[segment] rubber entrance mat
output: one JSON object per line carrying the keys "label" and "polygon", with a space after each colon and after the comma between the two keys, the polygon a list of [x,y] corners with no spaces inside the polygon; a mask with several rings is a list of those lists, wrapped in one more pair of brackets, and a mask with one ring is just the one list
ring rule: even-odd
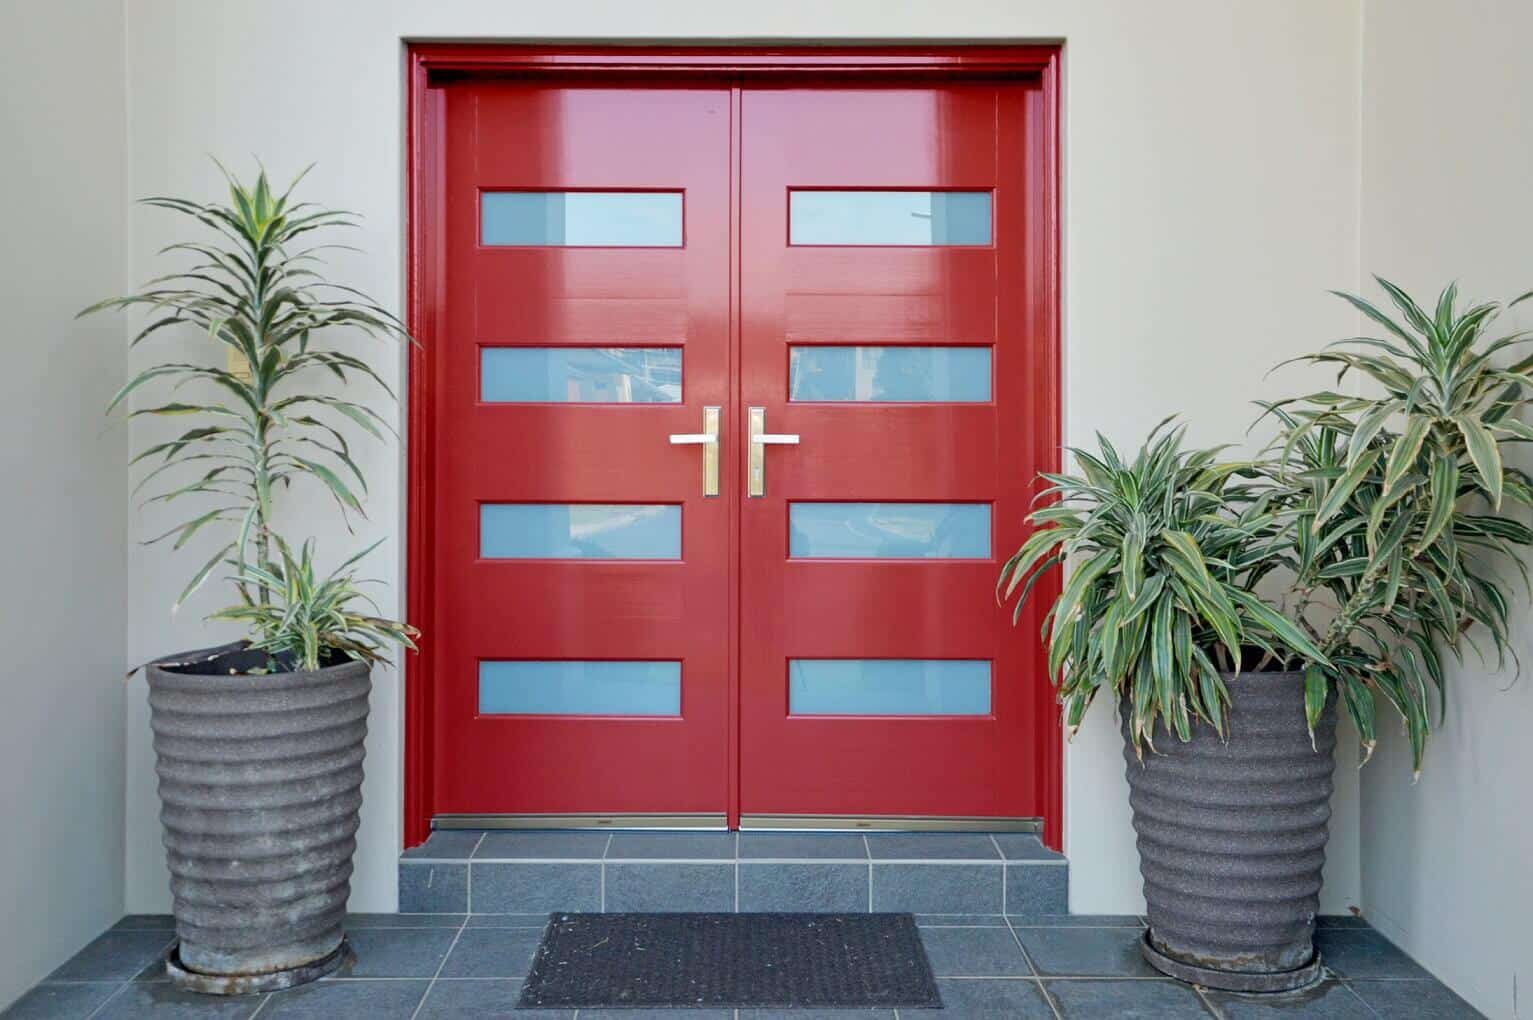
{"label": "rubber entrance mat", "polygon": [[912,914],[594,914],[552,914],[521,995],[520,1007],[604,1008],[643,1007],[890,1007],[941,1008],[941,999]]}

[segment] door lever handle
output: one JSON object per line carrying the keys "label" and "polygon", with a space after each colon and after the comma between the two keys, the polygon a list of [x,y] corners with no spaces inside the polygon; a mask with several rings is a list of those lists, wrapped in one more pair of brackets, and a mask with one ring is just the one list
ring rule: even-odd
{"label": "door lever handle", "polygon": [[720,406],[706,406],[704,410],[703,432],[670,434],[669,441],[671,445],[703,445],[703,494],[706,498],[719,496],[719,448]]}
{"label": "door lever handle", "polygon": [[765,461],[765,445],[797,445],[801,442],[799,434],[773,434],[765,432],[765,407],[750,407],[748,411],[749,437],[748,468],[748,497],[764,497],[765,485],[764,473]]}

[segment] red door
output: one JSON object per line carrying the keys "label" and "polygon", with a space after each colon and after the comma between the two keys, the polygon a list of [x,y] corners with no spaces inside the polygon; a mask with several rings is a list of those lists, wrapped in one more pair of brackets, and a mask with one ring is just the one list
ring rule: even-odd
{"label": "red door", "polygon": [[1041,210],[1047,209],[1037,84],[937,81],[919,86],[803,87],[704,77],[688,82],[617,87],[457,78],[434,90],[436,248],[422,252],[435,286],[427,381],[433,418],[411,447],[426,450],[424,551],[429,565],[429,815],[691,815],[691,824],[841,824],[852,817],[1026,819],[1053,814],[1055,725],[1031,608],[1017,630],[991,595],[999,560],[1018,543],[1035,473],[1052,465],[1056,405]]}
{"label": "red door", "polygon": [[741,515],[741,810],[744,815],[1020,817],[1042,815],[1041,781],[1028,748],[1042,728],[1034,632],[1014,632],[993,599],[997,558],[1016,546],[1038,464],[1028,427],[1051,383],[1035,376],[1024,316],[1024,90],[988,84],[917,89],[746,90],[742,112],[742,402],[762,409],[769,432],[798,435],[799,444],[766,446],[764,496],[746,498]]}
{"label": "red door", "polygon": [[[730,95],[727,89],[584,89],[477,83],[446,88],[444,331],[439,341],[434,500],[434,814],[477,814],[674,812],[725,815],[728,786],[730,508],[727,498],[703,496],[700,446],[671,445],[669,435],[702,433],[706,407],[723,407],[729,398]],[[733,467],[725,458],[718,487],[733,491]]]}

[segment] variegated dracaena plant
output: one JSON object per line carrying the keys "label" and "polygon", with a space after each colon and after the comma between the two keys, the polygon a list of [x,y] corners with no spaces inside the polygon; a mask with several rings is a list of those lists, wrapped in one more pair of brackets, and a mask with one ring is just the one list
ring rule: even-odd
{"label": "variegated dracaena plant", "polygon": [[1148,739],[1159,716],[1183,740],[1198,719],[1223,729],[1226,696],[1218,672],[1241,665],[1240,645],[1261,650],[1258,664],[1305,670],[1307,719],[1312,728],[1333,691],[1357,726],[1367,758],[1376,743],[1376,695],[1381,695],[1402,716],[1418,772],[1431,724],[1433,694],[1441,706],[1444,654],[1458,657],[1485,634],[1501,662],[1510,651],[1508,597],[1497,566],[1510,563],[1528,577],[1518,551],[1533,543],[1533,530],[1513,516],[1533,504],[1533,479],[1503,457],[1504,446],[1533,440],[1533,430],[1520,417],[1533,394],[1533,357],[1510,356],[1533,335],[1523,330],[1485,339],[1502,306],[1491,302],[1460,309],[1455,286],[1445,289],[1430,315],[1393,283],[1379,281],[1398,311],[1398,320],[1359,296],[1341,295],[1387,335],[1352,338],[1303,359],[1366,377],[1365,393],[1319,392],[1262,406],[1282,424],[1278,439],[1258,462],[1221,464],[1215,451],[1181,452],[1173,436],[1154,434],[1132,463],[1123,462],[1104,439],[1100,457],[1074,450],[1082,475],[1048,476],[1054,501],[1029,516],[1036,529],[1002,571],[997,593],[1024,600],[1040,576],[1069,559],[1074,570],[1045,622],[1050,668],[1072,731],[1099,690],[1129,697],[1133,739]]}
{"label": "variegated dracaena plant", "polygon": [[264,169],[250,186],[228,174],[229,202],[204,204],[171,197],[147,198],[144,204],[177,212],[199,223],[206,236],[163,249],[192,259],[192,267],[150,281],[137,293],[97,303],[79,314],[141,306],[150,320],[130,341],[133,347],[169,328],[196,328],[228,356],[226,365],[178,361],[156,364],[136,374],[112,399],[109,412],[146,384],[169,385],[170,396],[131,415],[176,418],[193,424],[174,438],[151,445],[133,459],[150,467],[137,489],[152,487],[145,503],[191,505],[186,517],[150,543],[168,541],[178,550],[207,528],[224,533],[217,551],[194,572],[176,602],[177,608],[217,570],[228,570],[241,602],[218,616],[250,623],[252,645],[272,652],[277,668],[314,669],[335,650],[372,662],[392,643],[413,647],[414,628],[379,617],[356,585],[355,556],[322,583],[314,575],[311,542],[296,556],[273,530],[273,497],[296,483],[312,482],[335,499],[343,516],[361,513],[366,484],[342,429],[353,426],[380,440],[388,424],[375,410],[311,385],[316,378],[369,378],[393,398],[391,390],[366,361],[321,343],[331,333],[347,328],[382,339],[410,341],[403,323],[358,291],[323,279],[320,253],[344,245],[308,243],[315,233],[356,225],[350,214],[291,200],[294,184],[280,194],[271,191]]}

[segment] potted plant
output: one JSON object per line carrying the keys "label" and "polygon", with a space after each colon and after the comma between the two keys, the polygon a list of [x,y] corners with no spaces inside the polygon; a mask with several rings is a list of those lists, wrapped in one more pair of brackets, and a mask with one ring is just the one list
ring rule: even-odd
{"label": "potted plant", "polygon": [[1243,992],[1301,988],[1322,976],[1312,942],[1327,832],[1337,704],[1354,720],[1366,759],[1375,746],[1377,695],[1401,715],[1419,772],[1432,716],[1432,691],[1441,699],[1444,653],[1456,656],[1483,633],[1500,656],[1507,651],[1507,596],[1494,569],[1533,542],[1533,531],[1506,514],[1509,504],[1533,505],[1533,478],[1503,462],[1501,445],[1533,439],[1533,429],[1518,419],[1533,389],[1533,357],[1502,365],[1508,350],[1533,338],[1525,332],[1484,340],[1501,305],[1483,304],[1461,310],[1450,286],[1429,315],[1398,287],[1381,280],[1403,322],[1359,297],[1342,295],[1388,335],[1344,341],[1304,360],[1367,376],[1366,396],[1324,391],[1263,406],[1282,426],[1273,445],[1255,462],[1221,463],[1218,450],[1183,450],[1180,432],[1158,427],[1132,461],[1124,461],[1104,438],[1098,454],[1073,450],[1080,475],[1048,475],[1050,503],[1029,516],[1036,529],[1003,568],[997,594],[1024,602],[1039,576],[1069,561],[1073,571],[1044,622],[1049,663],[1071,734],[1099,692],[1119,705],[1149,922],[1143,954],[1164,973],[1211,987]]}
{"label": "potted plant", "polygon": [[228,205],[155,197],[145,203],[186,215],[205,228],[205,236],[166,248],[196,264],[146,284],[139,293],[98,303],[80,314],[142,306],[150,312],[133,345],[173,327],[198,328],[226,355],[225,365],[178,361],[156,364],[135,375],[112,400],[110,411],[143,386],[171,384],[167,401],[133,410],[133,415],[187,419],[191,427],[138,453],[133,462],[148,466],[149,504],[191,505],[177,525],[153,540],[182,548],[200,534],[218,532],[218,549],[190,576],[177,607],[217,572],[228,576],[236,603],[209,618],[244,624],[250,636],[233,644],[164,658],[146,667],[178,944],[168,962],[169,975],[184,988],[226,994],[282,988],[317,978],[339,966],[345,953],[343,927],[360,805],[371,668],[393,643],[413,648],[414,628],[383,618],[355,575],[361,551],[326,576],[316,566],[314,540],[291,544],[274,527],[275,504],[292,488],[327,493],[346,514],[359,513],[366,486],[345,434],[354,428],[379,438],[387,424],[374,410],[314,385],[317,380],[365,377],[388,389],[365,361],[323,343],[344,328],[387,339],[409,339],[401,322],[360,293],[321,278],[319,252],[334,245],[308,245],[310,233],[353,224],[350,216],[272,193],[263,170],[251,187],[231,177]]}

